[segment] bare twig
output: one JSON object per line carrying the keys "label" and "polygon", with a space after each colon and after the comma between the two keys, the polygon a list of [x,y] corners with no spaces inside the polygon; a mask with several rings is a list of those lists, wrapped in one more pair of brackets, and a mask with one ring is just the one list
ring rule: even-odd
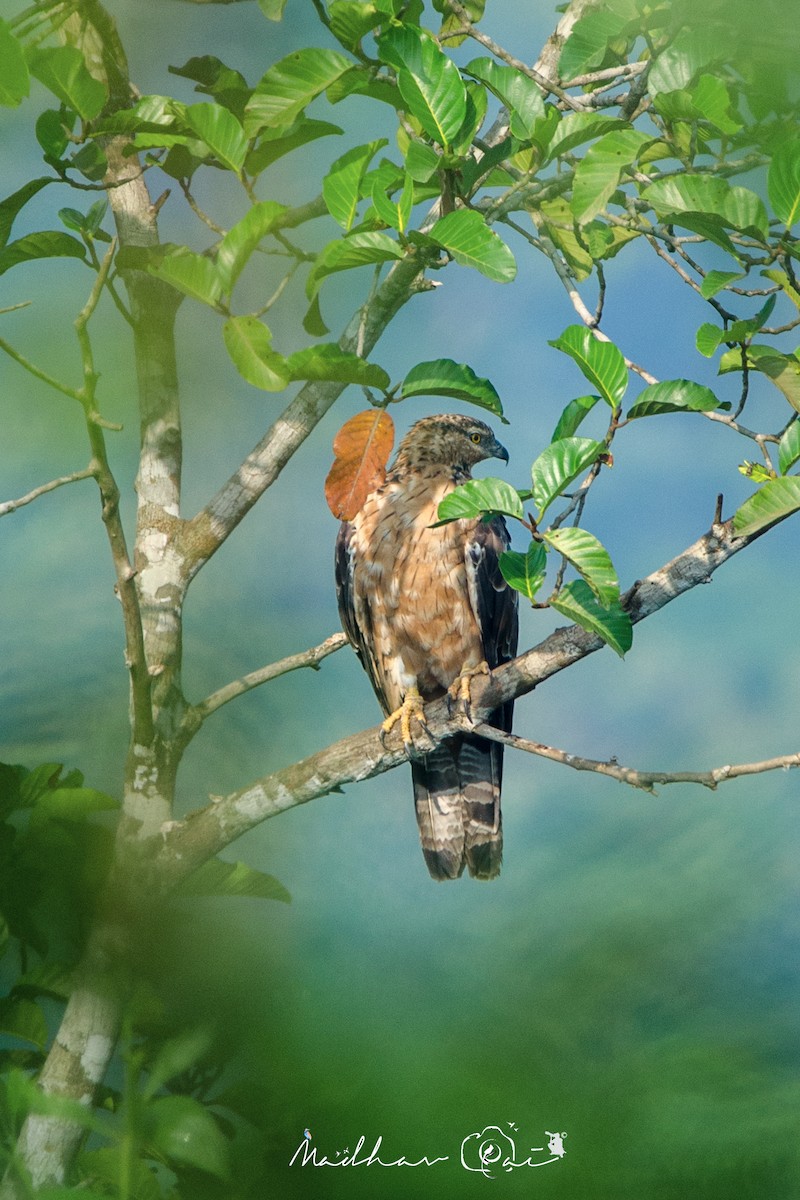
{"label": "bare twig", "polygon": [[82,470],[60,477],[38,487],[20,498],[0,503],[0,518],[32,502],[41,496],[65,485],[85,479],[94,477],[96,473],[95,467],[91,466]]}
{"label": "bare twig", "polygon": [[562,81],[562,88],[569,89],[581,86],[593,85],[607,80],[614,81],[624,78],[641,74],[649,64],[644,61],[639,61],[629,64],[622,64],[574,77],[567,81]]}
{"label": "bare twig", "polygon": [[65,384],[38,367],[19,352],[4,339],[0,338],[0,349],[36,378],[45,383],[57,391],[83,404],[82,392]]}
{"label": "bare twig", "polygon": [[679,772],[645,771],[621,765],[613,759],[606,761],[585,758],[551,746],[499,730],[484,723],[473,724],[462,716],[462,728],[521,751],[533,754],[575,769],[604,775],[633,787],[656,795],[655,785],[684,784],[698,784],[715,791],[719,783],[732,779],[763,773],[774,770],[800,767],[800,753],[793,753],[757,762],[722,766],[703,771],[683,771]]}
{"label": "bare twig", "polygon": [[318,645],[307,650],[287,657],[265,666],[223,686],[205,699],[187,710],[176,736],[176,742],[182,752],[203,723],[210,715],[235,698],[283,675],[302,668],[318,669],[321,661],[347,644],[347,636],[337,632]]}

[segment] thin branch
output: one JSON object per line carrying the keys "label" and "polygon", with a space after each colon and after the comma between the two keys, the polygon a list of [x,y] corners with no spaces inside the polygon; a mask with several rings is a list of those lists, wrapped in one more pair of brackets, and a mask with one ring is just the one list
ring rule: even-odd
{"label": "thin branch", "polygon": [[93,465],[81,470],[58,478],[36,488],[20,498],[0,503],[0,518],[32,502],[41,496],[65,485],[85,479],[95,477],[96,469]]}
{"label": "thin branch", "polygon": [[318,645],[265,666],[225,685],[197,704],[189,708],[176,735],[176,743],[182,752],[206,719],[224,705],[237,697],[281,676],[302,668],[318,670],[320,662],[347,644],[347,637],[343,632],[332,635]]}
{"label": "thin branch", "polygon": [[[579,293],[567,265],[537,218],[538,214],[534,212],[532,216],[537,226],[540,242],[540,248],[551,261],[561,282],[565,289],[576,312],[582,321],[593,333],[599,341],[610,342],[610,338],[597,327],[599,316],[590,312]],[[642,367],[623,355],[626,366],[649,384],[654,384],[659,381]],[[602,307],[598,310],[601,316]]]}
{"label": "thin branch", "polygon": [[[160,879],[168,887],[257,824],[294,807],[340,789],[342,785],[384,773],[408,759],[399,731],[382,738],[380,725],[351,736],[188,815],[187,820],[162,829],[163,844],[156,861]],[[472,716],[477,722],[485,721],[494,709],[533,690],[540,683],[605,646],[601,638],[574,625],[558,629],[537,646],[493,671],[488,679],[476,679],[472,694]],[[737,538],[731,521],[715,525],[683,553],[631,587],[621,601],[635,623],[645,619],[687,591],[709,581],[716,570],[765,531]],[[425,707],[430,735],[439,740],[460,731],[460,717],[451,715],[446,698]]]}
{"label": "thin branch", "polygon": [[656,794],[655,785],[684,784],[698,784],[715,791],[718,784],[733,779],[780,769],[800,768],[800,752],[751,763],[721,766],[705,771],[684,771],[678,772],[644,771],[621,765],[613,759],[606,761],[585,758],[551,746],[499,730],[484,723],[473,724],[462,716],[461,721],[463,730],[476,733],[489,740],[498,742],[518,750],[536,755],[575,769],[604,775],[635,788]]}
{"label": "thin branch", "polygon": [[479,30],[473,25],[466,9],[456,0],[447,0],[448,7],[461,19],[469,36],[490,51],[493,55],[531,79],[542,89],[557,96],[567,107],[574,111],[583,111],[584,106],[569,96],[559,84],[548,78],[535,68],[529,66],[506,51],[490,37]]}
{"label": "thin branch", "polygon": [[627,77],[641,74],[649,64],[644,61],[639,61],[629,64],[623,64],[577,76],[567,81],[562,81],[562,88],[569,89],[581,86],[593,85],[607,80],[612,81]]}
{"label": "thin branch", "polygon": [[135,745],[150,746],[154,733],[150,676],[147,669],[143,630],[134,570],[128,552],[124,529],[119,512],[119,490],[108,460],[103,429],[106,424],[97,412],[96,401],[97,376],[88,328],[88,324],[95,311],[111,265],[117,242],[113,240],[104,258],[89,297],[74,323],[81,352],[84,380],[81,396],[93,459],[93,472],[96,476],[102,500],[102,518],[106,529],[116,576],[116,590],[122,606],[125,635],[126,661],[130,673],[132,706],[132,734]]}
{"label": "thin branch", "polygon": [[188,204],[191,209],[201,222],[220,237],[224,236],[226,231],[220,226],[198,205],[193,196],[186,180],[179,180],[179,185]]}
{"label": "thin branch", "polygon": [[82,392],[78,389],[74,389],[58,380],[34,364],[7,342],[0,337],[0,349],[36,378],[45,383],[57,391],[82,404],[83,400]]}

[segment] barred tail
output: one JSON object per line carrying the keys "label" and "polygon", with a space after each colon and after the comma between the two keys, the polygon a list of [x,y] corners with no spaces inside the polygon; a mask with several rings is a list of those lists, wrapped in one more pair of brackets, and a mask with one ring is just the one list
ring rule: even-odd
{"label": "barred tail", "polygon": [[466,864],[470,875],[479,879],[492,879],[499,874],[502,858],[502,828],[500,804],[503,746],[478,737],[465,735],[448,740],[412,765],[416,813],[423,853],[431,876],[436,880],[458,879]]}

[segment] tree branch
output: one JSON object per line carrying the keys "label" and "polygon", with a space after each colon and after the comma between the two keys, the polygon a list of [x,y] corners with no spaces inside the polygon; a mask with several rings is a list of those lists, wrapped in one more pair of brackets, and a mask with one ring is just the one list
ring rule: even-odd
{"label": "tree branch", "polygon": [[304,668],[318,669],[321,661],[347,644],[347,635],[337,632],[315,647],[278,660],[225,685],[197,704],[190,707],[185,714],[176,735],[176,743],[181,754],[203,723],[212,713],[239,696],[285,674]]}
{"label": "tree branch", "polygon": [[38,487],[20,498],[0,503],[0,517],[15,511],[19,508],[32,502],[41,496],[65,485],[95,476],[96,470],[94,466],[90,466],[84,469],[65,476],[60,477]]}
{"label": "tree branch", "polygon": [[655,784],[695,783],[715,791],[719,783],[744,776],[764,773],[773,770],[800,767],[800,752],[751,763],[722,766],[699,772],[687,771],[678,772],[644,771],[621,765],[613,759],[606,761],[585,758],[551,746],[499,730],[484,723],[474,724],[463,717],[461,723],[464,731],[476,733],[487,739],[564,765],[576,770],[602,774],[633,787],[656,795]]}
{"label": "tree branch", "polygon": [[[260,822],[347,785],[391,770],[408,758],[398,732],[383,738],[380,725],[337,742],[299,762],[263,778],[190,814],[185,821],[162,830],[164,843],[155,864],[161,886],[170,886]],[[475,679],[471,704],[473,719],[481,723],[498,707],[531,691],[542,682],[604,646],[600,638],[574,625],[559,629],[534,648],[496,669],[487,680]],[[715,570],[764,533],[764,529],[749,537],[736,537],[731,520],[713,527],[677,557],[631,587],[621,600],[635,624],[645,619],[688,590],[709,581]],[[461,731],[460,718],[451,714],[445,698],[427,706],[426,714],[431,735],[437,740]]]}

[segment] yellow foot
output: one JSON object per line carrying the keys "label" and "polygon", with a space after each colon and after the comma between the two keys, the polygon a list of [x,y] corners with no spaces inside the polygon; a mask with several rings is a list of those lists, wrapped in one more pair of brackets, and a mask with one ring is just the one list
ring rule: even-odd
{"label": "yellow foot", "polygon": [[490,675],[490,669],[485,660],[474,667],[464,668],[456,679],[450,686],[448,690],[448,699],[451,704],[460,702],[466,716],[470,719],[471,699],[471,687],[473,678],[478,675]]}
{"label": "yellow foot", "polygon": [[411,730],[411,721],[416,720],[423,730],[427,731],[427,723],[424,712],[424,704],[417,688],[413,685],[408,690],[400,707],[388,716],[382,723],[382,738],[389,734],[396,724],[400,722],[402,738],[407,750],[414,750],[414,745]]}

